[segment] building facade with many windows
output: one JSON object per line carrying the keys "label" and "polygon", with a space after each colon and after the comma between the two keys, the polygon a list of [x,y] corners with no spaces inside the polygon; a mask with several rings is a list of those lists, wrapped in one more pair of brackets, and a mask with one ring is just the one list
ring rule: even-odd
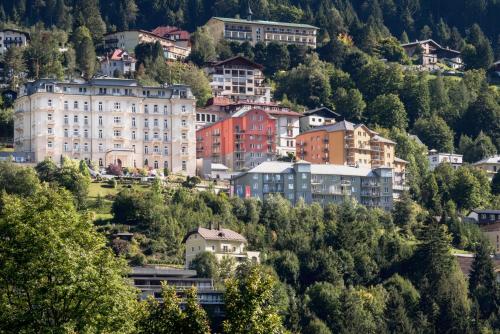
{"label": "building facade with many windows", "polygon": [[210,63],[204,68],[209,78],[212,91],[214,96],[222,96],[227,97],[233,101],[245,100],[257,102],[270,102],[271,98],[271,87],[264,82],[265,78],[263,74],[263,66],[241,56],[237,56],[224,60]]}
{"label": "building facade with many windows", "polygon": [[323,205],[331,203],[339,204],[348,199],[352,199],[368,207],[378,207],[388,211],[393,207],[393,172],[391,168],[382,167],[373,169],[367,168],[359,168],[339,165],[312,164],[305,161],[299,161],[295,163],[274,161],[272,162],[265,162],[247,172],[243,172],[231,179],[231,188],[232,194],[242,198],[256,197],[262,200],[272,194],[278,194],[289,200],[294,204],[301,198],[307,203],[317,202]]}
{"label": "building facade with many windows", "polygon": [[301,133],[296,139],[296,151],[297,157],[306,161],[317,164],[347,165],[347,166],[374,169],[379,168],[389,168],[393,169],[394,175],[394,183],[395,198],[399,197],[400,193],[407,190],[406,181],[406,169],[407,161],[395,157],[395,142],[379,135],[379,134],[362,124],[356,124],[346,121],[341,121],[333,124],[316,127],[311,130]]}
{"label": "building facade with many windows", "polygon": [[113,164],[129,167],[167,168],[171,171],[194,175],[196,166],[195,135],[195,99],[189,87],[182,85],[163,87],[148,87],[139,85],[135,80],[119,79],[94,79],[88,82],[61,82],[48,79],[43,79],[25,84],[15,104],[14,127],[14,137],[15,151],[29,154],[31,162],[39,162],[49,157],[57,161],[63,156],[78,159],[90,160],[103,167]]}
{"label": "building facade with many windows", "polygon": [[30,39],[29,33],[20,30],[12,29],[2,29],[0,32],[0,55],[4,54],[9,48],[14,46],[19,47],[27,46]]}
{"label": "building facade with many windows", "polygon": [[275,42],[285,44],[301,45],[307,47],[316,48],[317,33],[319,28],[310,25],[302,24],[267,21],[247,19],[212,17],[206,24],[209,30],[216,41],[223,39],[228,41],[245,42],[249,42],[252,46],[260,42],[267,44],[271,42]]}
{"label": "building facade with many windows", "polygon": [[239,171],[248,169],[256,166],[265,161],[269,161],[274,159],[276,154],[276,119],[263,110],[256,109],[238,111],[230,117],[200,129],[196,133],[197,143],[196,147],[197,153],[197,158],[208,159],[213,163],[221,163],[228,167],[233,171]]}

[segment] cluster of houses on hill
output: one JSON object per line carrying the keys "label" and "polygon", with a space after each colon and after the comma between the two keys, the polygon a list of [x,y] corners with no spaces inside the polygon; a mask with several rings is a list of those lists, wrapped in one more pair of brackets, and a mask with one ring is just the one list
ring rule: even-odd
{"label": "cluster of houses on hill", "polygon": [[[135,47],[144,43],[160,43],[167,61],[183,60],[191,53],[190,33],[177,27],[161,26],[149,31],[136,29],[105,34],[102,49],[106,51],[99,57],[101,77],[87,81],[79,80],[63,81],[43,79],[28,83],[21,88],[15,104],[14,139],[16,161],[38,162],[48,157],[57,161],[63,156],[92,161],[102,168],[114,163],[123,167],[158,169],[165,168],[175,173],[220,179],[231,179],[230,193],[237,196],[265,198],[268,194],[279,193],[294,202],[302,198],[308,202],[317,201],[323,204],[343,201],[347,195],[366,205],[390,210],[394,202],[406,189],[406,162],[395,155],[395,143],[362,124],[353,124],[331,109],[323,107],[298,113],[274,101],[271,92],[271,86],[263,74],[263,66],[242,56],[206,63],[204,69],[208,77],[213,96],[203,108],[195,108],[195,99],[189,87],[181,85],[145,86],[135,80],[111,77],[132,77],[136,70]],[[205,26],[215,40],[247,41],[251,44],[272,42],[305,46],[314,49],[317,45],[318,28],[312,25],[254,20],[250,9],[246,19],[212,17]],[[432,69],[441,62],[454,69],[463,67],[459,52],[441,46],[433,40],[425,40],[401,45],[410,57],[417,57],[423,67]],[[0,52],[13,45],[21,46],[29,44],[29,34],[7,28],[0,33]],[[445,161],[456,167],[462,163],[462,156],[431,151],[429,155],[431,169]],[[477,167],[496,173],[494,162],[478,162]]]}

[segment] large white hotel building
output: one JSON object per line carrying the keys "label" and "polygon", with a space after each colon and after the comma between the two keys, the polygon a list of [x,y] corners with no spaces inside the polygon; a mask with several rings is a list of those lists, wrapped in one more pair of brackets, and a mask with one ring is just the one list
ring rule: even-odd
{"label": "large white hotel building", "polygon": [[26,83],[15,103],[14,138],[16,154],[24,154],[29,161],[37,163],[49,157],[57,161],[63,156],[78,159],[90,160],[103,167],[113,164],[118,164],[124,167],[168,168],[171,172],[194,175],[196,166],[195,111],[195,99],[189,87],[182,85],[155,87],[140,86],[136,80],[118,79],[96,79],[86,82],[64,82],[47,79]]}

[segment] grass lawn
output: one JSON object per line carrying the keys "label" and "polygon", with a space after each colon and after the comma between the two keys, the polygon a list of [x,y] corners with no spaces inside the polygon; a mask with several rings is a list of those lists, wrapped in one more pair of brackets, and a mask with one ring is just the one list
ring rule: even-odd
{"label": "grass lawn", "polygon": [[[99,193],[103,198],[107,195],[115,195],[121,190],[127,187],[125,186],[127,185],[122,185],[118,184],[117,188],[112,188],[108,186],[105,182],[92,182],[89,187],[89,192],[88,197],[91,198],[96,198]],[[151,186],[147,185],[134,184],[133,183],[132,188],[141,191],[143,191],[149,188]]]}
{"label": "grass lawn", "polygon": [[467,251],[454,248],[451,249],[452,254],[472,254],[471,252]]}

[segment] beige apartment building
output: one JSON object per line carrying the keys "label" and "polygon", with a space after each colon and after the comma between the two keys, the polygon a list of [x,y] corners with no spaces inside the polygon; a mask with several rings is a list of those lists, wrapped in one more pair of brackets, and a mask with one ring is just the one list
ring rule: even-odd
{"label": "beige apartment building", "polygon": [[286,44],[302,45],[307,47],[316,48],[317,33],[319,28],[310,25],[304,24],[254,20],[253,21],[250,15],[248,19],[213,17],[205,24],[216,41],[223,39],[230,41],[243,42],[247,41],[253,45],[259,42],[267,44],[271,42],[276,42]]}
{"label": "beige apartment building", "polygon": [[218,261],[222,260],[225,257],[229,257],[234,259],[236,263],[240,263],[244,261],[249,260],[258,263],[260,262],[260,252],[246,250],[247,244],[246,238],[237,232],[223,228],[213,228],[211,225],[208,229],[201,227],[189,232],[183,239],[183,243],[185,243],[185,265],[187,269],[195,257],[200,253],[205,252],[209,252],[213,253]]}
{"label": "beige apartment building", "polygon": [[116,164],[126,167],[168,168],[171,172],[194,175],[196,167],[195,118],[195,99],[189,87],[182,85],[159,87],[148,87],[139,85],[137,81],[126,79],[96,79],[86,82],[62,82],[49,79],[41,79],[27,84],[23,87],[18,98],[15,102],[14,129],[14,143],[16,153],[26,155],[28,160],[37,163],[48,157],[58,162],[62,156],[93,161],[101,167]]}
{"label": "beige apartment building", "polygon": [[18,47],[23,47],[28,45],[30,38],[29,33],[20,30],[14,29],[2,29],[0,32],[0,55],[4,54],[9,48],[13,46]]}

